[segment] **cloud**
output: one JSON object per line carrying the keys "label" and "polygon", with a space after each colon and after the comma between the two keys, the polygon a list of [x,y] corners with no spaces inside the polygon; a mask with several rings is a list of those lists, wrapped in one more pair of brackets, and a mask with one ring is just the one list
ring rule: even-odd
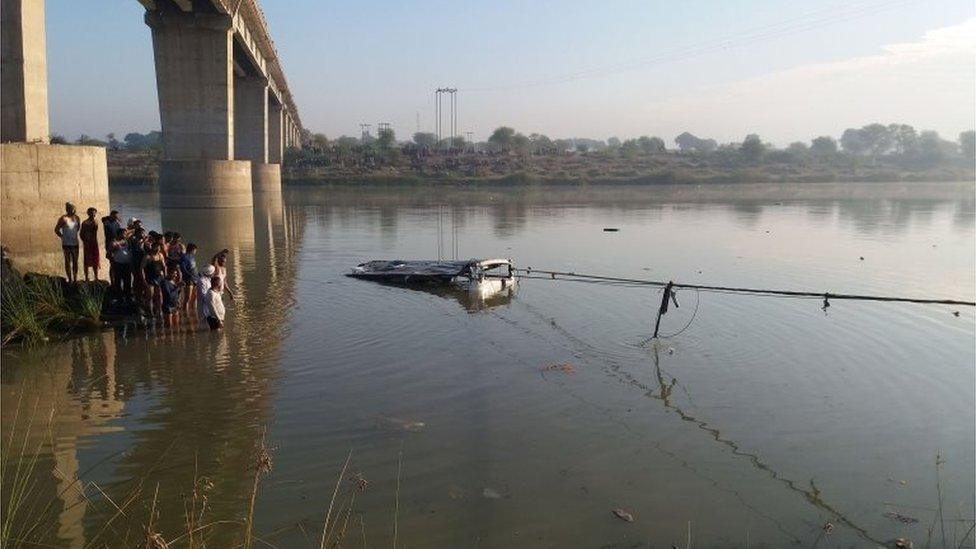
{"label": "cloud", "polygon": [[976,17],[959,24],[927,31],[918,41],[885,45],[880,53],[832,62],[804,65],[707,89],[645,108],[645,115],[668,129],[686,128],[724,140],[740,139],[742,133],[759,132],[765,138],[781,144],[798,139],[807,139],[816,134],[837,134],[845,128],[873,122],[903,122],[938,131],[953,139],[959,131],[972,128],[976,117],[976,61]]}

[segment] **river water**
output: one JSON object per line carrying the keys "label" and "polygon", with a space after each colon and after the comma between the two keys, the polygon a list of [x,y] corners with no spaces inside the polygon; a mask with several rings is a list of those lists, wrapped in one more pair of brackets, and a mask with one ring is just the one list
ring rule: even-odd
{"label": "river water", "polygon": [[[177,547],[202,541],[215,548],[243,543],[252,492],[254,546],[317,547],[337,477],[351,451],[345,478],[367,479],[367,487],[343,480],[330,519],[348,546],[467,547],[699,547],[868,546],[902,536],[938,547],[973,546],[974,492],[976,408],[976,324],[970,307],[834,301],[825,313],[819,299],[787,299],[682,291],[661,324],[666,339],[648,342],[661,294],[658,289],[523,279],[513,293],[488,298],[379,285],[342,276],[356,263],[375,258],[435,258],[459,250],[461,257],[512,257],[519,266],[648,279],[773,288],[972,299],[976,289],[976,227],[972,184],[845,184],[505,189],[356,188],[316,189],[288,186],[281,196],[260,196],[251,210],[159,210],[153,193],[113,189],[113,206],[153,227],[180,231],[207,253],[230,248],[230,281],[236,292],[223,333],[128,327],[30,349],[3,350],[2,399],[5,509],[18,473],[29,484],[11,527],[15,537],[67,547],[143,545],[147,527]],[[263,437],[273,463],[254,491],[256,456]],[[632,523],[611,514],[616,507],[633,514]]]}

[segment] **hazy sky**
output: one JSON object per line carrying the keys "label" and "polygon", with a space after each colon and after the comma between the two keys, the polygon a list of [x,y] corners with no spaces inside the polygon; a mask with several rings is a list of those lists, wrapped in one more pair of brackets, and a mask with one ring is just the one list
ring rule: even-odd
{"label": "hazy sky", "polygon": [[[460,88],[460,128],[483,140],[497,125],[509,125],[525,133],[538,132],[554,137],[593,137],[659,135],[669,142],[684,130],[725,142],[754,132],[779,145],[821,134],[838,135],[844,128],[874,122],[905,122],[922,129],[934,129],[951,139],[976,125],[976,13],[973,0],[812,0],[660,1],[654,0],[554,1],[498,0],[492,2],[267,0],[261,1],[305,127],[332,137],[359,134],[359,122],[390,122],[401,140],[416,131],[417,114],[424,132],[433,129],[433,90],[441,85]],[[159,129],[150,31],[135,0],[64,0],[46,0],[51,131],[71,137]]]}

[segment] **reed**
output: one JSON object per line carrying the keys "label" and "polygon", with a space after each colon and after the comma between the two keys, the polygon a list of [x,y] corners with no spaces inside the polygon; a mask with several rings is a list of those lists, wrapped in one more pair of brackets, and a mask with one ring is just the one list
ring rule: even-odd
{"label": "reed", "polygon": [[78,295],[77,301],[78,303],[77,312],[80,317],[92,323],[98,323],[101,316],[102,306],[105,295],[105,288],[99,284],[86,284],[81,285]]}
{"label": "reed", "polygon": [[21,341],[27,345],[32,346],[47,339],[47,321],[38,314],[31,291],[25,283],[18,278],[12,277],[4,281],[0,295],[0,327],[2,327],[2,344],[5,345],[13,341]]}

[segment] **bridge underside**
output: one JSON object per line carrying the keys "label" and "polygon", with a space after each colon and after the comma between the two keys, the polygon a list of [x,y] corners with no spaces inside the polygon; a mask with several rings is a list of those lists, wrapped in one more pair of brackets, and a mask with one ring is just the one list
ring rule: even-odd
{"label": "bridge underside", "polygon": [[252,205],[252,193],[281,190],[281,166],[285,148],[299,144],[300,128],[282,90],[283,84],[275,81],[271,65],[259,47],[257,39],[238,13],[223,13],[210,2],[157,1],[143,3],[147,8],[145,20],[152,33],[164,151],[164,159],[160,174],[160,204],[165,207],[239,207]]}

